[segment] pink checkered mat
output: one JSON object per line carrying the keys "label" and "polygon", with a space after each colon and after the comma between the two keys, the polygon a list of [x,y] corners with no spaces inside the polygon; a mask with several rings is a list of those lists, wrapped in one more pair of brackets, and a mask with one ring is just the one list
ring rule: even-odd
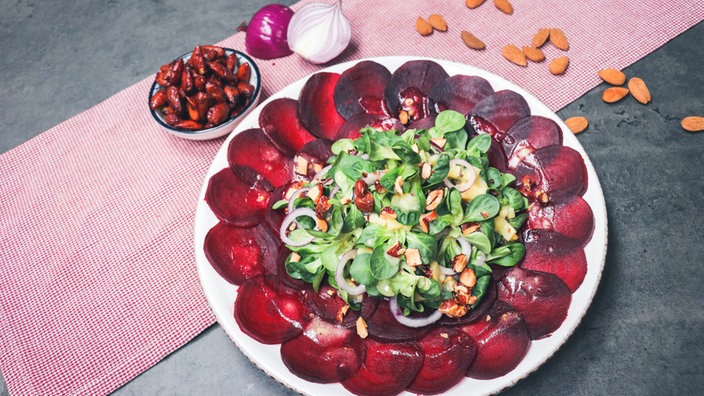
{"label": "pink checkered mat", "polygon": [[[208,167],[223,139],[198,143],[172,137],[159,128],[148,113],[146,96],[152,76],[0,156],[0,369],[12,394],[104,394],[116,389],[181,346],[215,321],[201,290],[194,262],[193,232],[196,201]],[[515,11],[510,17],[499,12],[490,1],[471,11],[460,1],[344,1],[344,13],[352,20],[353,44],[337,61],[388,55],[415,55],[442,58],[477,66],[500,75],[527,89],[556,111],[599,83],[597,71],[604,67],[624,68],[704,19],[704,9],[693,0],[600,0],[576,2],[557,0],[512,0]],[[518,67],[501,58],[501,48],[506,44],[527,45],[539,27],[561,27],[572,45],[567,53],[548,45],[544,48],[548,60],[566,53],[572,59],[568,71],[560,77],[550,75],[546,62]],[[265,96],[320,68],[293,56],[260,63]],[[433,13],[444,14],[450,30],[423,38],[415,32],[415,18]],[[488,48],[482,51],[469,50],[460,40],[460,30],[468,30],[484,40]],[[223,41],[222,45],[243,49],[244,35],[240,33]]]}

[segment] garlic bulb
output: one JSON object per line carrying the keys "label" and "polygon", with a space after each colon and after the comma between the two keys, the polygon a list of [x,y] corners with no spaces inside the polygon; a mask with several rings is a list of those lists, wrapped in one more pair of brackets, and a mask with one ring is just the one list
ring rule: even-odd
{"label": "garlic bulb", "polygon": [[311,3],[305,5],[295,13],[290,21],[287,33],[287,39],[290,49],[297,54],[310,62],[317,64],[328,62],[343,52],[350,42],[351,36],[351,29],[349,21],[342,13],[341,0],[338,0],[335,4]]}

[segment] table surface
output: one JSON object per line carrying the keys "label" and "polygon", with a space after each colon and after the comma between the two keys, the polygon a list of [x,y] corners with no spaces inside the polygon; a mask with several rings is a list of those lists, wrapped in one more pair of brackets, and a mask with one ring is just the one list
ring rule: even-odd
{"label": "table surface", "polygon": [[[616,105],[606,105],[600,98],[603,86],[595,88],[557,113],[563,118],[584,114],[590,121],[589,129],[578,137],[599,174],[607,203],[609,227],[608,253],[602,280],[590,310],[570,340],[542,367],[504,394],[699,394],[704,387],[704,317],[703,224],[700,212],[704,207],[704,134],[687,134],[678,123],[686,115],[704,115],[704,22],[694,27],[623,71],[646,80],[654,101],[645,107],[630,99]],[[0,78],[4,88],[0,100],[0,154],[16,146],[154,73],[164,61],[191,50],[194,43],[215,43],[235,33],[236,27],[268,1],[212,1],[196,6],[191,1],[147,2],[136,0],[98,2],[81,0],[70,2],[16,2],[4,5],[0,18]],[[114,393],[118,395],[167,394],[289,394],[288,390],[264,374],[245,358],[218,325],[214,326]],[[0,380],[0,396],[8,395],[4,383]]]}

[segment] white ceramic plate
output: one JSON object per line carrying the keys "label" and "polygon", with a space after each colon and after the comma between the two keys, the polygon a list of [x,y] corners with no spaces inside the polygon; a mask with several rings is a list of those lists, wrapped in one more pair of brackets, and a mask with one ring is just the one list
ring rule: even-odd
{"label": "white ceramic plate", "polygon": [[[454,395],[477,395],[494,394],[514,384],[535,370],[557,351],[573,332],[586,312],[596,291],[604,265],[607,245],[607,218],[602,189],[592,164],[583,148],[556,114],[525,90],[498,76],[477,68],[458,63],[435,59],[411,57],[383,57],[369,59],[384,65],[392,72],[407,61],[417,59],[429,59],[441,64],[450,75],[463,74],[483,77],[490,82],[494,90],[509,89],[521,94],[530,105],[531,113],[553,119],[563,128],[564,134],[564,144],[580,152],[585,161],[589,180],[588,189],[583,197],[592,208],[595,218],[595,229],[592,239],[585,248],[589,268],[582,284],[573,294],[567,317],[560,327],[549,337],[532,342],[526,357],[514,370],[504,376],[490,380],[478,380],[466,378],[446,393]],[[252,339],[241,331],[233,316],[237,287],[230,284],[217,274],[204,255],[203,245],[206,234],[218,221],[204,200],[206,188],[210,177],[228,165],[226,154],[228,145],[233,136],[246,129],[258,127],[258,116],[262,107],[273,99],[287,97],[296,99],[308,76],[288,86],[270,97],[245,118],[223,144],[216,156],[205,179],[198,201],[195,222],[195,244],[196,264],[204,293],[217,320],[229,336],[245,355],[266,373],[293,390],[310,395],[351,394],[339,384],[319,384],[306,381],[290,373],[281,360],[279,349],[280,345],[263,345]],[[363,60],[358,60],[333,66],[324,70],[340,73]]]}

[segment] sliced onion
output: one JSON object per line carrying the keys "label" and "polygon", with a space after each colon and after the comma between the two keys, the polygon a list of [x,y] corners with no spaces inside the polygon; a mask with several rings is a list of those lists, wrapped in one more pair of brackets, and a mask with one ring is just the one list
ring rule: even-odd
{"label": "sliced onion", "polygon": [[455,270],[454,272],[454,269],[442,266],[438,266],[442,275],[448,276],[452,276],[457,274]]}
{"label": "sliced onion", "polygon": [[479,252],[476,259],[476,264],[477,266],[481,266],[485,263],[487,256],[484,252]]}
{"label": "sliced onion", "polygon": [[331,164],[324,167],[318,172],[317,172],[313,178],[313,181],[319,180],[322,181],[323,179],[323,177],[322,176],[327,174],[327,172],[331,169],[332,165],[333,164]]}
{"label": "sliced onion", "polygon": [[461,248],[463,254],[467,256],[467,259],[471,257],[472,250],[472,246],[470,242],[465,239],[461,237],[458,237],[457,240]]}
{"label": "sliced onion", "polygon": [[308,187],[304,187],[297,190],[292,193],[289,200],[287,209],[288,209],[287,213],[290,213],[294,211],[294,207],[295,199],[301,194],[306,192],[310,190],[310,188]]}
{"label": "sliced onion", "polygon": [[292,211],[286,215],[283,220],[280,229],[280,237],[283,243],[293,246],[302,246],[307,244],[313,241],[314,237],[312,236],[308,239],[298,242],[294,241],[288,237],[287,232],[289,227],[298,217],[303,216],[309,217],[313,219],[313,220],[317,220],[317,216],[314,210],[307,208],[299,208]]}
{"label": "sliced onion", "polygon": [[465,182],[456,185],[450,181],[447,177],[443,180],[444,184],[449,188],[455,188],[461,192],[468,190],[474,183],[476,176],[473,166],[468,162],[464,160],[455,158],[449,161],[449,165],[452,166],[458,165],[464,167],[467,171],[470,176],[468,178]]}
{"label": "sliced onion", "polygon": [[366,287],[362,284],[360,284],[355,287],[351,286],[344,277],[344,270],[346,266],[347,262],[355,258],[357,254],[357,249],[352,249],[341,256],[340,260],[336,268],[335,279],[339,287],[350,295],[353,296],[357,296],[362,294],[366,291]]}
{"label": "sliced onion", "polygon": [[329,198],[333,198],[335,195],[340,189],[340,188],[337,184],[331,191],[329,195]]}
{"label": "sliced onion", "polygon": [[398,304],[398,303],[395,297],[390,299],[390,309],[394,318],[401,324],[407,327],[418,328],[426,326],[436,322],[442,317],[442,311],[437,310],[430,315],[426,317],[418,318],[414,318],[408,317],[403,315],[402,311]]}

